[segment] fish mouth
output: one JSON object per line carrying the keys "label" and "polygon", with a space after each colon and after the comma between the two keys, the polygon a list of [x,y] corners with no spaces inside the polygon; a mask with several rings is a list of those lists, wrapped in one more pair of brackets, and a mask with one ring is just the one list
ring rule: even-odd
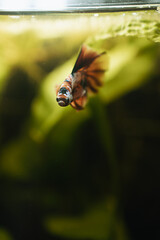
{"label": "fish mouth", "polygon": [[63,106],[67,106],[69,103],[69,99],[67,98],[58,98],[56,99],[59,105],[63,107]]}

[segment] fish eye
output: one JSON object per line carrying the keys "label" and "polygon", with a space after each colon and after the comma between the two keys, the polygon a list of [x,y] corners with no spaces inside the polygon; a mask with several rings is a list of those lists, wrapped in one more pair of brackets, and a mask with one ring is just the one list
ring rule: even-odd
{"label": "fish eye", "polygon": [[63,88],[60,88],[59,93],[61,94],[65,94],[69,91],[64,87],[61,87]]}

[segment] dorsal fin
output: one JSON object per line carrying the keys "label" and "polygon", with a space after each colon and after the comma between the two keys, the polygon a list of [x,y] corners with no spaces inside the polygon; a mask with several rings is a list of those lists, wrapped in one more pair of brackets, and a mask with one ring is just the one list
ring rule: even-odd
{"label": "dorsal fin", "polygon": [[91,49],[85,45],[82,45],[82,47],[78,57],[74,66],[73,71],[72,69],[72,74],[76,72],[82,68],[87,67],[85,68],[89,67],[89,66],[95,59],[101,55],[102,54],[99,54],[95,51]]}

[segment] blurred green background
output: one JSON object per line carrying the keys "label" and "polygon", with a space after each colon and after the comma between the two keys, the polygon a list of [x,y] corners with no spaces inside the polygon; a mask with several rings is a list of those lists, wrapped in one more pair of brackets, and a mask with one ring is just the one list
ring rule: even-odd
{"label": "blurred green background", "polygon": [[[159,151],[160,139],[160,16],[158,11],[126,12],[102,14],[55,14],[27,16],[22,15],[10,16],[0,16],[0,183],[0,240],[26,240],[30,239],[43,240],[65,240],[69,239],[80,240],[124,240],[159,239],[160,233],[159,215],[160,189],[160,156]],[[109,67],[104,84],[97,95],[90,96],[86,109],[78,112],[70,107],[62,108],[57,105],[55,93],[56,84],[61,83],[71,71],[81,46],[84,42],[99,51],[106,50],[109,57]]]}

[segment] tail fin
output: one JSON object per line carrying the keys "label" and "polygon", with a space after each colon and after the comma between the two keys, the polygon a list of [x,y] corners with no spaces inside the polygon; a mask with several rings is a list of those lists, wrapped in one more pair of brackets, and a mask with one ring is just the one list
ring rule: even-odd
{"label": "tail fin", "polygon": [[108,63],[109,63],[108,59],[108,55],[104,52],[100,54],[99,54],[97,58],[94,59],[94,60],[85,71],[85,76],[86,80],[87,90],[88,90],[92,92],[97,92],[99,87],[103,85],[104,75],[106,71],[107,69],[108,71]]}

